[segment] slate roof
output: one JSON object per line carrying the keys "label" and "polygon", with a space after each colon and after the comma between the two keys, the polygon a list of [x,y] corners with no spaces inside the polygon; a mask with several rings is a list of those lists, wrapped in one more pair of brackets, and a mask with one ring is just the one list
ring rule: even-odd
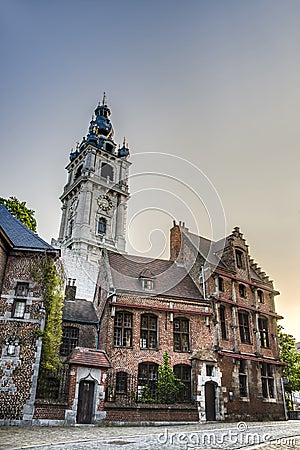
{"label": "slate roof", "polygon": [[217,266],[221,268],[228,269],[223,262],[217,254],[223,250],[227,244],[227,238],[217,241],[213,241],[207,238],[202,237],[192,233],[188,231],[183,231],[183,232],[194,248],[211,264],[216,267]]}
{"label": "slate roof", "polygon": [[0,227],[10,242],[13,248],[18,249],[48,250],[57,252],[57,250],[41,238],[35,233],[30,230],[22,223],[10,213],[4,205],[0,205]]}
{"label": "slate roof", "polygon": [[[162,294],[176,297],[194,299],[200,299],[202,296],[191,278],[188,274],[185,268],[172,261],[159,259],[152,259],[130,255],[122,255],[108,250],[108,256],[111,270],[113,286],[118,290],[140,293],[144,295],[157,295]],[[153,274],[154,290],[147,290],[143,289],[140,278],[140,275],[142,271],[149,273],[149,271]]]}
{"label": "slate roof", "polygon": [[76,347],[73,351],[70,358],[69,363],[78,365],[82,366],[97,367],[107,368],[111,367],[110,363],[106,354],[103,350],[93,349],[80,347]]}
{"label": "slate roof", "polygon": [[76,299],[75,301],[65,301],[63,308],[63,321],[68,321],[86,323],[90,323],[95,324],[99,322],[98,318],[95,311],[93,303],[89,301]]}

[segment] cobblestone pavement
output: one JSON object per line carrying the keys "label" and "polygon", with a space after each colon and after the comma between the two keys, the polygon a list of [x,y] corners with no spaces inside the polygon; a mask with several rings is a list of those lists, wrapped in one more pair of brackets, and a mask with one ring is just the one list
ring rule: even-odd
{"label": "cobblestone pavement", "polygon": [[140,427],[129,426],[115,427],[103,426],[99,427],[89,426],[63,427],[0,427],[0,450],[32,449],[37,450],[94,450],[98,449],[117,450],[154,450],[159,449],[163,450],[176,449],[182,450],[215,449],[249,449],[276,450],[281,448],[287,450],[300,449],[300,421],[290,421],[286,422],[228,423],[193,424],[170,426],[169,425]]}

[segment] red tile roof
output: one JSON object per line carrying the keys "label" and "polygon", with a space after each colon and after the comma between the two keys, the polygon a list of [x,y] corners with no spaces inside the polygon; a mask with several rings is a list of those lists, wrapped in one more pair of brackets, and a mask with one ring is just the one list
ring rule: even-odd
{"label": "red tile roof", "polygon": [[86,366],[106,368],[110,368],[110,363],[106,354],[103,350],[93,349],[80,347],[76,347],[73,351],[71,355],[69,363],[78,365],[82,366]]}
{"label": "red tile roof", "polygon": [[[158,259],[152,259],[130,255],[124,255],[109,251],[108,254],[112,277],[114,287],[118,290],[141,293],[144,295],[165,295],[182,298],[197,299],[202,299],[202,296],[191,278],[184,267],[173,261]],[[140,278],[141,273],[151,273],[154,282],[154,286],[153,290],[144,290]]]}

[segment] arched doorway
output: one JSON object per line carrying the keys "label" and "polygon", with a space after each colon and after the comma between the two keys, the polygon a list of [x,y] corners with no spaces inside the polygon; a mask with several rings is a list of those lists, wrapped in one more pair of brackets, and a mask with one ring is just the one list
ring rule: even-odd
{"label": "arched doorway", "polygon": [[205,384],[205,406],[206,420],[209,421],[215,421],[216,419],[216,399],[215,401],[216,395],[216,384],[210,381]]}
{"label": "arched doorway", "polygon": [[95,385],[94,381],[82,380],[79,385],[78,401],[77,414],[77,423],[88,424],[92,422],[93,411],[94,403],[94,391]]}

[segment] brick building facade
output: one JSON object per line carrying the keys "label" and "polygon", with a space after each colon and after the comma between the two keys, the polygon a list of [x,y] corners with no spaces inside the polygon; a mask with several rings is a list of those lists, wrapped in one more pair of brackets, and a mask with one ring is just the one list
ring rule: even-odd
{"label": "brick building facade", "polygon": [[[283,389],[277,337],[277,319],[274,298],[278,293],[267,276],[250,257],[247,243],[237,227],[225,238],[216,242],[190,233],[183,223],[174,224],[170,231],[170,260],[140,258],[125,253],[126,210],[128,198],[129,149],[125,141],[118,149],[114,141],[109,108],[104,97],[91,121],[88,134],[71,154],[68,166],[68,179],[62,195],[62,216],[59,237],[53,245],[60,249],[54,249],[17,222],[17,238],[10,228],[12,219],[5,210],[0,209],[0,322],[2,341],[0,400],[0,421],[38,423],[44,420],[57,420],[64,424],[98,423],[104,420],[118,422],[244,420],[270,419],[277,420],[285,418]],[[63,314],[63,335],[61,353],[62,368],[56,373],[41,373],[38,381],[41,341],[35,334],[45,326],[40,289],[30,276],[29,263],[40,251],[56,256],[60,253],[67,281]],[[166,351],[170,366],[182,383],[175,405],[144,404],[145,391],[148,399],[154,398],[160,367]]]}
{"label": "brick building facade", "polygon": [[43,330],[45,317],[43,305],[43,298],[40,285],[34,278],[32,274],[32,265],[42,256],[47,255],[52,258],[59,258],[59,252],[49,245],[12,216],[4,206],[0,204],[0,325],[1,347],[0,372],[0,424],[32,424],[41,350],[41,339],[37,333]]}

